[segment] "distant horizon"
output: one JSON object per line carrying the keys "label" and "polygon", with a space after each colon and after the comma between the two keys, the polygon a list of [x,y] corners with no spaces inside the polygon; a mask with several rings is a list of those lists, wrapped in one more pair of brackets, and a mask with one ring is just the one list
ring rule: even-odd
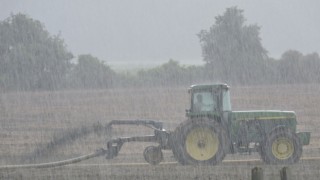
{"label": "distant horizon", "polygon": [[[119,72],[124,71],[129,71],[134,70],[132,71],[147,69],[153,68],[161,65],[170,61],[170,59],[166,60],[150,61],[138,61],[140,60],[132,61],[123,61],[125,60],[119,61],[105,61],[106,66],[107,65],[114,70]],[[179,63],[180,65],[185,66],[189,66],[196,65],[194,66],[204,65],[205,63],[205,62],[201,60],[201,62],[197,62],[193,60],[185,61],[187,60],[182,61],[171,59]]]}

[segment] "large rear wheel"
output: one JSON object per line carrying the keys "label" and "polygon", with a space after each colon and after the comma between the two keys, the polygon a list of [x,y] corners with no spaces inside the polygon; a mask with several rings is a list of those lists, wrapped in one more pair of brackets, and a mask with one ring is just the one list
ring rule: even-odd
{"label": "large rear wheel", "polygon": [[226,152],[226,148],[228,143],[226,130],[221,126],[221,124],[209,119],[205,118],[200,118],[202,119],[190,120],[183,123],[178,127],[174,133],[174,141],[172,149],[175,157],[181,164],[200,164],[213,165],[217,164],[222,161],[225,156]]}

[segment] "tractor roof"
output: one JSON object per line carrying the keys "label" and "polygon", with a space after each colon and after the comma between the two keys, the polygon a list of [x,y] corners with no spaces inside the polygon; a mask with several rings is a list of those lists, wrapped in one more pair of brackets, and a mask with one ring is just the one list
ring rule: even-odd
{"label": "tractor roof", "polygon": [[228,89],[230,87],[226,84],[219,83],[215,84],[205,84],[197,85],[193,85],[189,88],[192,90],[196,90],[211,89],[224,88]]}

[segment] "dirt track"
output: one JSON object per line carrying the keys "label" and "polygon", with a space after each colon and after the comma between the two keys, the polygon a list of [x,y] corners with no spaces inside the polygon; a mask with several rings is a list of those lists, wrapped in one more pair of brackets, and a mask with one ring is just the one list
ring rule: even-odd
{"label": "dirt track", "polygon": [[[0,138],[0,160],[2,165],[23,163],[20,158],[26,154],[33,153],[35,149],[40,149],[50,142],[53,137],[74,128],[91,125],[97,122],[104,124],[113,119],[155,119],[165,121],[165,129],[173,129],[185,119],[184,114],[185,110],[188,106],[188,99],[186,88],[160,89],[155,89],[146,90],[138,89],[116,90],[82,91],[19,93],[0,94],[0,121],[1,125]],[[208,167],[199,167],[174,165],[161,165],[157,167],[147,166],[107,166],[103,164],[108,163],[104,158],[97,158],[84,163],[95,164],[102,164],[97,166],[71,166],[49,169],[37,169],[0,172],[0,179],[110,179],[249,179],[250,172],[253,165],[243,164]],[[286,86],[232,87],[232,102],[234,110],[263,109],[288,110],[296,111],[298,119],[298,129],[312,132],[311,143],[304,152],[304,156],[320,156],[319,128],[320,106],[320,85],[290,85]],[[54,146],[52,151],[44,151],[31,162],[44,162],[61,160],[89,153],[105,145],[106,138],[104,134],[98,135],[92,134],[85,138],[81,138],[73,142]],[[133,143],[122,148],[121,155],[109,163],[139,163],[143,162],[142,152],[146,143]],[[296,179],[318,179],[320,161],[302,162],[291,167]],[[142,129],[138,127],[115,128],[114,136],[149,133],[148,129]],[[262,164],[256,164],[265,168],[270,180],[273,173],[277,177],[280,167],[267,166]],[[228,159],[255,158],[259,156],[229,156]],[[168,151],[166,161],[172,161],[172,154]]]}

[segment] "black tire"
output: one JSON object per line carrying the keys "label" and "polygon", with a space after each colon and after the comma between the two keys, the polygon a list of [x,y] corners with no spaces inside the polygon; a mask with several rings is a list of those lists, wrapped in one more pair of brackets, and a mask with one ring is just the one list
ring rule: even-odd
{"label": "black tire", "polygon": [[144,158],[149,164],[154,165],[158,165],[163,159],[163,154],[160,147],[153,146],[149,146],[146,148],[145,149],[143,153]]}
{"label": "black tire", "polygon": [[227,133],[225,129],[221,124],[213,120],[205,118],[195,119],[186,121],[180,124],[176,129],[173,135],[172,149],[174,156],[179,163],[185,165],[193,164],[200,165],[215,165],[222,161],[226,154],[226,150],[228,143]]}
{"label": "black tire", "polygon": [[263,161],[268,164],[293,164],[299,161],[302,154],[302,145],[298,136],[289,129],[287,128],[279,128],[274,130],[270,133],[269,134],[264,142],[262,142],[261,150],[260,154]]}

